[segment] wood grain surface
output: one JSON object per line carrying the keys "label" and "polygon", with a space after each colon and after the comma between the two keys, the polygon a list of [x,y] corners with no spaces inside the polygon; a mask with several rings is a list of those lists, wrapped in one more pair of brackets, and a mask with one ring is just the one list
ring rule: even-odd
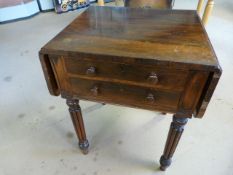
{"label": "wood grain surface", "polygon": [[135,60],[139,59],[150,64],[164,64],[185,63],[186,67],[208,68],[217,69],[218,62],[207,35],[196,12],[197,11],[183,10],[158,10],[148,9],[105,7],[95,7],[91,6],[77,18],[43,48],[42,51],[48,53],[53,53],[67,55],[77,55],[82,54],[91,55],[95,55],[96,59],[99,57],[109,57],[109,56],[121,59],[134,58]]}

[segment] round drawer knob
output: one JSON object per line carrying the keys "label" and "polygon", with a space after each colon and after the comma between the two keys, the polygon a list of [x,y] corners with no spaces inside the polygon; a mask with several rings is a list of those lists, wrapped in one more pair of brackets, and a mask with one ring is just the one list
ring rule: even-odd
{"label": "round drawer knob", "polygon": [[146,96],[147,101],[152,102],[156,101],[155,100],[155,98],[153,94],[152,93],[148,93],[147,98]]}
{"label": "round drawer knob", "polygon": [[90,91],[94,94],[92,95],[96,95],[95,96],[99,94],[99,88],[96,84],[93,88],[92,87]]}
{"label": "round drawer knob", "polygon": [[158,77],[156,73],[155,72],[151,72],[147,79],[149,81],[153,83],[153,84],[157,84],[158,82]]}
{"label": "round drawer knob", "polygon": [[88,75],[92,75],[96,74],[96,68],[92,66],[90,67],[86,70],[86,74]]}

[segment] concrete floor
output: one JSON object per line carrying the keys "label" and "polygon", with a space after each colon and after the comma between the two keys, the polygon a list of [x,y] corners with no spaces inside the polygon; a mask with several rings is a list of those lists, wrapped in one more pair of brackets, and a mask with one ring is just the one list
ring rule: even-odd
{"label": "concrete floor", "polygon": [[[159,159],[162,153],[172,115],[165,117],[153,112],[142,110],[109,105],[102,106],[96,103],[81,101],[87,134],[91,145],[89,155],[82,155],[77,146],[77,141],[64,99],[56,98],[49,95],[38,58],[38,51],[45,43],[53,37],[75,18],[80,12],[75,11],[60,15],[51,12],[38,15],[30,19],[18,22],[0,25],[0,117],[0,175],[28,174],[33,175],[103,175],[107,174],[114,175],[146,175],[163,174],[172,175],[176,174],[195,175],[233,175],[233,67],[233,4],[231,0],[217,0],[214,12],[207,27],[207,30],[223,69],[223,74],[203,120],[192,119],[188,124],[174,157],[172,166],[165,172],[158,171]],[[195,8],[197,1],[187,0],[176,0],[175,8]]]}

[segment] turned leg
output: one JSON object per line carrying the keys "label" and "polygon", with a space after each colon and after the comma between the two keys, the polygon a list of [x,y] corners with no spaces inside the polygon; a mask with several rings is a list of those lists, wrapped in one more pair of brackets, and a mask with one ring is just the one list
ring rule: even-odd
{"label": "turned leg", "polygon": [[167,139],[165,147],[163,154],[160,159],[160,165],[161,163],[160,169],[164,171],[169,166],[170,166],[172,159],[172,157],[174,153],[180,139],[184,129],[184,127],[188,120],[187,118],[179,118],[174,115],[173,118],[173,120],[170,126],[170,128]]}
{"label": "turned leg", "polygon": [[202,20],[204,25],[206,25],[212,12],[214,5],[214,0],[208,0],[205,10],[203,16]]}
{"label": "turned leg", "polygon": [[97,0],[98,6],[104,6],[105,4],[104,0]]}
{"label": "turned leg", "polygon": [[197,8],[197,11],[200,16],[201,12],[203,6],[204,0],[199,0]]}
{"label": "turned leg", "polygon": [[[115,6],[120,6],[122,2],[122,0],[115,0]],[[124,2],[124,1],[123,0],[123,2]]]}
{"label": "turned leg", "polygon": [[86,140],[86,135],[85,131],[84,124],[82,116],[81,109],[79,104],[79,100],[75,99],[67,99],[67,105],[69,106],[69,110],[72,121],[78,138],[79,140],[79,146],[83,153],[86,154],[88,153],[88,149],[89,145],[87,138]]}

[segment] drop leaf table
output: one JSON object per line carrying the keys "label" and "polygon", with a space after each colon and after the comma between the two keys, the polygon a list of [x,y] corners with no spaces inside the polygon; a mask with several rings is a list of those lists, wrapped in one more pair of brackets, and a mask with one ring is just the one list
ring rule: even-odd
{"label": "drop leaf table", "polygon": [[60,95],[67,100],[67,104],[79,142],[80,149],[86,154],[89,144],[87,139],[80,107],[79,104],[79,99],[114,104],[174,114],[163,154],[160,159],[161,170],[165,170],[171,163],[171,159],[174,153],[183,132],[188,119],[193,117],[202,118],[221,75],[221,69],[213,49],[206,32],[196,11],[188,10],[161,10],[119,7],[105,7],[91,6],[86,10],[54,38],[41,48],[39,55],[45,77],[50,94],[56,96]]}

